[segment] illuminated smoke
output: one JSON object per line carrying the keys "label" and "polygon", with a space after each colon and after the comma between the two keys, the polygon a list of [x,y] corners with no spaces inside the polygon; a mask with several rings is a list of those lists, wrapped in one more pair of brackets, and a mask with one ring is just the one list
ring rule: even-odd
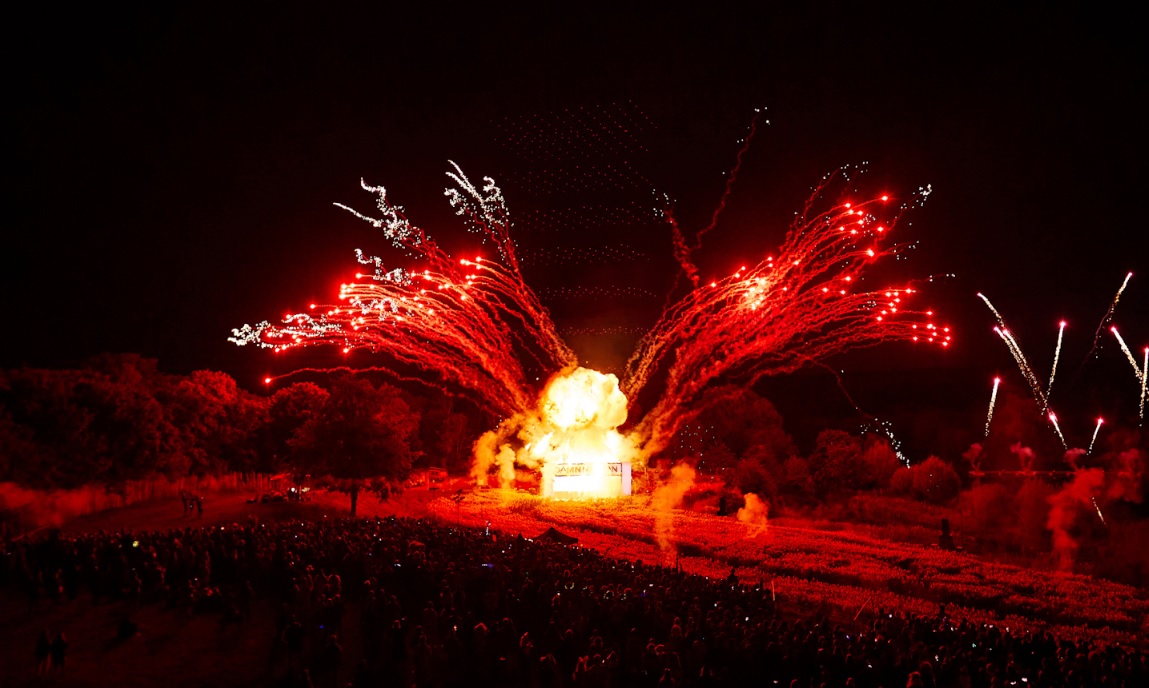
{"label": "illuminated smoke", "polygon": [[1109,474],[1114,477],[1107,486],[1106,498],[1112,500],[1120,499],[1131,503],[1140,503],[1144,498],[1140,488],[1144,483],[1144,475],[1145,467],[1144,454],[1137,448],[1130,448],[1120,453],[1116,459],[1116,465],[1110,466]]}
{"label": "illuminated smoke", "polygon": [[1024,472],[1031,472],[1035,455],[1033,451],[1029,448],[1024,446],[1019,442],[1011,444],[1010,451],[1018,457],[1020,465],[1020,470]]}
{"label": "illuminated smoke", "polygon": [[651,502],[651,507],[654,512],[655,534],[658,544],[664,555],[664,564],[673,565],[677,552],[675,540],[674,511],[681,507],[686,493],[694,486],[697,471],[688,463],[680,463],[673,466],[669,479],[653,491]]}
{"label": "illuminated smoke", "polygon": [[972,470],[976,471],[980,470],[981,460],[983,453],[983,446],[979,443],[973,443],[961,456],[969,462]]}
{"label": "illuminated smoke", "polygon": [[1127,502],[1138,503],[1142,500],[1141,487],[1144,477],[1144,456],[1138,448],[1132,448],[1119,454],[1106,469],[1096,468],[1075,471],[1074,479],[1049,499],[1051,508],[1047,518],[1047,527],[1051,533],[1053,541],[1053,551],[1058,560],[1059,568],[1064,571],[1071,571],[1079,548],[1081,535],[1075,532],[1081,516],[1096,513],[1100,522],[1106,524],[1100,501],[1111,503],[1118,500]]}
{"label": "illuminated smoke", "polygon": [[755,526],[751,538],[756,537],[764,532],[768,524],[768,516],[769,502],[761,499],[754,493],[745,493],[745,505],[739,509],[736,515],[738,520],[751,526]]}
{"label": "illuminated smoke", "polygon": [[1105,474],[1101,469],[1089,469],[1076,472],[1072,481],[1049,498],[1050,508],[1046,525],[1052,536],[1053,553],[1057,557],[1059,570],[1068,572],[1072,570],[1080,544],[1078,539],[1072,531],[1082,510],[1095,508],[1095,498],[1102,493]]}
{"label": "illuminated smoke", "polygon": [[985,427],[985,435],[987,438],[990,431],[991,422],[993,418],[996,401],[1001,379],[1000,377],[995,377],[988,409]]}
{"label": "illuminated smoke", "polygon": [[500,486],[507,487],[514,478],[514,465],[524,466],[541,474],[544,494],[575,498],[620,496],[623,483],[622,474],[611,474],[611,464],[634,464],[641,458],[632,440],[616,430],[627,418],[627,400],[619,390],[617,377],[584,368],[577,368],[556,375],[548,382],[535,408],[518,414],[507,420],[496,430],[485,433],[476,443],[472,477],[484,485],[491,470],[496,467]]}
{"label": "illuminated smoke", "polygon": [[1078,448],[1074,448],[1066,451],[1064,458],[1071,470],[1076,471],[1080,468],[1078,461],[1081,457],[1089,454],[1086,450]]}

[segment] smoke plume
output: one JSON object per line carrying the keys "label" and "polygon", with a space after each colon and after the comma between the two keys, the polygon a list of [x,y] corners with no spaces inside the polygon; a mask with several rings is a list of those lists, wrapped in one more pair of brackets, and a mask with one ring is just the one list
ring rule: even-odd
{"label": "smoke plume", "polygon": [[1068,449],[1063,457],[1073,471],[1078,471],[1080,467],[1078,461],[1083,456],[1087,454],[1086,449],[1076,448]]}
{"label": "smoke plume", "polygon": [[1010,451],[1018,457],[1021,471],[1026,472],[1031,471],[1035,456],[1034,452],[1028,447],[1022,445],[1021,442],[1016,442],[1010,446]]}
{"label": "smoke plume", "polygon": [[749,525],[756,526],[749,537],[754,538],[766,531],[768,523],[768,517],[769,502],[761,499],[754,493],[748,493],[744,494],[745,506],[739,509],[736,515],[738,520]]}
{"label": "smoke plume", "polygon": [[979,443],[973,443],[962,455],[963,458],[967,460],[974,471],[980,470],[981,459],[983,452],[983,446]]}
{"label": "smoke plume", "polygon": [[1073,480],[1059,491],[1049,498],[1050,508],[1046,526],[1052,536],[1053,553],[1057,557],[1059,570],[1064,571],[1072,571],[1080,543],[1072,531],[1084,509],[1092,511],[1096,508],[1095,498],[1101,494],[1106,473],[1099,468],[1076,471]]}
{"label": "smoke plume", "polygon": [[664,562],[668,565],[673,564],[676,553],[674,538],[674,510],[681,506],[685,495],[694,484],[696,473],[694,467],[686,463],[679,463],[672,468],[669,479],[653,491],[651,503],[655,518],[655,533],[658,543],[664,554]]}

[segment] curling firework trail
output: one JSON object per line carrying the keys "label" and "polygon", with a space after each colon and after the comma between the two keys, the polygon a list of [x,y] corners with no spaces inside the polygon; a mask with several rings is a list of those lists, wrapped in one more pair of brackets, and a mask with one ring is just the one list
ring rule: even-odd
{"label": "curling firework trail", "polygon": [[993,417],[997,395],[1001,380],[1001,377],[995,377],[989,405],[985,427],[985,435],[987,438],[990,431],[990,425]]}
{"label": "curling firework trail", "polygon": [[[901,248],[885,241],[907,204],[892,209],[887,196],[850,203],[840,200],[853,181],[845,171],[826,176],[795,221],[778,254],[692,289],[667,309],[630,358],[619,396],[611,391],[613,377],[577,368],[577,357],[559,337],[549,314],[523,279],[509,234],[510,220],[501,192],[489,177],[479,189],[455,166],[446,195],[470,229],[494,247],[494,257],[452,257],[405,217],[402,208],[390,202],[383,187],[362,186],[377,197],[378,218],[342,207],[381,230],[385,238],[417,262],[412,268],[385,269],[382,259],[357,252],[359,262],[373,269],[341,287],[336,304],[311,306],[308,313],[288,314],[277,326],[265,321],[233,330],[230,342],[281,351],[319,345],[376,352],[411,372],[406,375],[448,391],[459,390],[503,418],[500,429],[485,436],[491,465],[541,467],[545,478],[549,458],[540,454],[562,434],[615,432],[640,394],[657,387],[657,401],[628,437],[605,434],[595,441],[595,461],[618,461],[617,445],[641,448],[640,458],[659,452],[679,429],[704,410],[699,403],[703,389],[719,379],[751,383],[767,375],[787,373],[848,350],[897,339],[949,346],[951,329],[934,325],[931,311],[913,307],[919,291],[911,284],[881,289],[863,288],[868,268]],[[580,386],[595,394],[571,395],[578,417],[552,433],[549,429],[571,399],[551,400],[556,389]],[[602,414],[598,397],[609,399],[611,424],[606,430],[591,422]],[[912,198],[917,205],[929,194],[928,186]],[[522,438],[532,431],[538,437],[523,445]]]}
{"label": "curling firework trail", "polygon": [[356,251],[359,262],[374,269],[341,286],[337,304],[311,306],[308,313],[287,314],[279,326],[265,322],[233,330],[232,342],[280,351],[302,346],[336,345],[346,353],[359,348],[382,353],[404,365],[435,374],[437,381],[419,380],[463,390],[480,404],[505,416],[534,405],[539,389],[528,380],[528,369],[546,375],[575,365],[575,355],[558,336],[549,314],[523,280],[509,233],[510,221],[502,194],[490,177],[479,190],[455,164],[448,176],[456,185],[445,192],[456,213],[464,218],[469,228],[494,246],[498,259],[453,258],[404,215],[403,208],[390,202],[383,187],[361,186],[375,195],[380,217],[371,217],[339,205],[379,229],[393,245],[422,263],[416,269],[385,269],[382,259]]}

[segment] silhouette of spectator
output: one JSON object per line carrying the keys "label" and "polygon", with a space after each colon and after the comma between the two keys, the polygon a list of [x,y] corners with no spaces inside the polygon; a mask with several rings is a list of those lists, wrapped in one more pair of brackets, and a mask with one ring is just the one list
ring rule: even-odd
{"label": "silhouette of spectator", "polygon": [[51,645],[51,662],[53,670],[58,673],[63,671],[65,667],[68,644],[65,634],[61,631],[57,633]]}
{"label": "silhouette of spectator", "polygon": [[40,633],[37,639],[35,651],[35,656],[37,663],[37,673],[41,676],[48,674],[51,668],[51,660],[52,640],[50,632],[44,628]]}

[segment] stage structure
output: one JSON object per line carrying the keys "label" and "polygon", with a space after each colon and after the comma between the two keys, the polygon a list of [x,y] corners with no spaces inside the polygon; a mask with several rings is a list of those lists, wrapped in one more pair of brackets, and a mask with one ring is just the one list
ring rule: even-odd
{"label": "stage structure", "polygon": [[613,498],[632,495],[632,467],[630,463],[618,461],[599,463],[560,463],[544,467],[543,472],[541,490],[542,496],[557,499]]}

